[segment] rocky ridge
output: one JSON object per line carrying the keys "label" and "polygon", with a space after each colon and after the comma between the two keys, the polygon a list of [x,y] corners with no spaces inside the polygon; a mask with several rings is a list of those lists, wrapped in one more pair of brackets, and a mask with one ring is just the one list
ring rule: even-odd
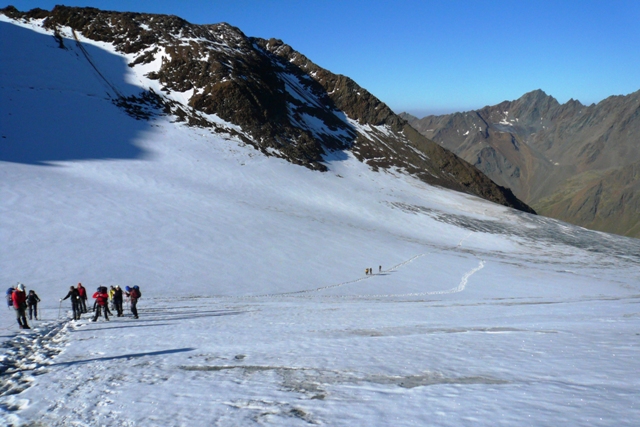
{"label": "rocky ridge", "polygon": [[428,116],[421,119],[405,114],[401,115],[422,134],[454,152],[481,170],[497,183],[512,189],[515,195],[542,214],[589,228],[640,238],[640,177],[638,170],[640,159],[640,91],[624,96],[612,96],[598,103],[587,106],[574,99],[562,104],[539,89],[513,101],[508,101],[474,111],[437,116]]}
{"label": "rocky ridge", "polygon": [[[531,212],[530,208],[515,197],[508,189],[498,186],[472,166],[417,132],[383,103],[348,77],[334,74],[320,67],[281,41],[247,37],[239,29],[227,24],[195,25],[175,16],[103,11],[98,9],[57,6],[51,11],[36,9],[23,13],[10,6],[0,12],[15,20],[41,20],[44,27],[50,30],[62,48],[72,40],[64,37],[70,30],[78,44],[77,33],[91,40],[110,43],[119,52],[131,59],[129,67],[153,67],[145,76],[160,83],[161,94],[149,89],[136,96],[115,96],[114,103],[138,119],[147,119],[154,114],[167,114],[190,124],[230,133],[268,156],[276,156],[315,170],[326,171],[324,157],[333,152],[349,150],[361,161],[376,169],[396,170],[413,175],[427,183],[473,194],[504,205]],[[209,119],[212,114],[241,129],[225,127]],[[185,95],[189,102],[181,103],[171,97],[174,92]]]}

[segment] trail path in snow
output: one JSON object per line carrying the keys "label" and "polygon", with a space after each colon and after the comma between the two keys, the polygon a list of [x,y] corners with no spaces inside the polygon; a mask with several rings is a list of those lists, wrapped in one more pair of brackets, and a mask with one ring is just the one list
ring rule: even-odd
{"label": "trail path in snow", "polygon": [[32,329],[19,332],[14,338],[4,342],[1,346],[0,365],[0,397],[19,393],[28,388],[36,376],[46,373],[47,366],[52,363],[52,359],[62,351],[67,340],[67,329],[70,323],[66,320],[45,321],[36,326],[32,321]]}
{"label": "trail path in snow", "polygon": [[398,297],[419,296],[440,295],[458,293],[464,291],[467,285],[469,278],[474,274],[483,268],[484,268],[485,263],[482,259],[477,267],[465,273],[462,277],[460,282],[458,286],[454,288],[446,290],[435,291],[431,291],[416,293],[394,294],[383,295],[379,295],[367,296],[370,297]]}
{"label": "trail path in snow", "polygon": [[[436,251],[422,253],[414,256],[381,272],[368,275],[352,280],[315,288],[297,291],[256,295],[252,296],[253,295],[234,297],[228,297],[226,298],[245,299],[267,298],[282,297],[298,297],[307,294],[315,293],[357,283],[395,271],[409,264],[418,259],[431,254],[442,253],[447,249],[441,249]],[[431,291],[416,293],[392,294],[364,295],[355,295],[355,297],[362,298],[397,297],[437,295],[456,293],[464,291],[469,278],[475,273],[483,268],[485,264],[485,260],[480,260],[479,266],[465,273],[462,277],[459,285],[451,289],[436,291]],[[451,249],[455,250],[461,247],[464,241],[468,239],[473,233],[472,231],[453,247]],[[337,296],[341,298],[354,297],[354,295],[349,296]]]}
{"label": "trail path in snow", "polygon": [[[6,396],[18,393],[26,389],[33,380],[33,376],[44,374],[52,359],[61,351],[70,327],[75,328],[80,325],[59,319],[42,323],[30,331],[19,334],[12,339],[4,342],[3,347],[7,349],[0,359],[0,396]],[[466,288],[469,278],[484,267],[485,262],[481,260],[478,266],[464,273],[458,286],[447,290],[431,291],[416,293],[338,296],[338,298],[353,298],[410,297],[433,295],[441,295],[462,292]],[[307,290],[251,296],[243,296],[229,297],[224,299],[236,300],[283,297],[297,297],[347,285],[382,276],[382,274],[373,274],[353,280]],[[381,272],[388,273],[397,270],[408,265],[417,259],[440,251],[422,253]],[[471,234],[471,232],[453,248],[458,249],[462,244]],[[193,318],[181,312],[181,319]],[[153,314],[154,310],[147,310],[147,314]],[[178,318],[170,316],[171,320],[179,320]],[[167,312],[166,308],[161,311]],[[197,312],[196,317],[201,314]]]}

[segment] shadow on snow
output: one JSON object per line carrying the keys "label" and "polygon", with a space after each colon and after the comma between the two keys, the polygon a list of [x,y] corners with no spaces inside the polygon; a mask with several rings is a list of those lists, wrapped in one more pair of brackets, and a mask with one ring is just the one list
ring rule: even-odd
{"label": "shadow on snow", "polygon": [[177,349],[165,350],[160,351],[140,353],[124,354],[125,355],[115,356],[103,357],[88,359],[65,362],[55,363],[48,365],[48,367],[55,366],[70,366],[94,362],[117,360],[126,359],[131,359],[149,356],[158,356],[192,351],[197,350],[194,348],[181,348]]}
{"label": "shadow on snow", "polygon": [[[70,332],[78,332],[99,331],[119,329],[123,329],[147,327],[170,326],[174,325],[174,323],[158,323],[160,324],[146,325],[141,325],[121,324],[121,326],[98,327],[94,328],[85,328],[73,330]],[[97,321],[97,323],[105,323],[103,322]]]}
{"label": "shadow on snow", "polygon": [[[217,310],[203,311],[197,310],[173,312],[165,311],[158,311],[146,312],[141,310],[140,313],[142,317],[138,319],[134,319],[130,317],[126,316],[122,318],[114,317],[115,322],[109,324],[112,325],[115,323],[123,326],[112,326],[101,328],[85,328],[72,330],[72,332],[81,332],[93,330],[101,330],[125,328],[153,326],[168,325],[173,325],[173,323],[166,323],[151,325],[141,325],[137,323],[160,322],[164,322],[180,320],[187,320],[199,318],[242,315],[249,311]],[[102,316],[95,322],[102,324],[106,322]]]}
{"label": "shadow on snow", "polygon": [[100,159],[136,159],[145,157],[145,151],[134,143],[139,134],[150,129],[148,121],[134,119],[113,103],[120,96],[138,95],[143,90],[126,82],[125,77],[129,70],[125,59],[94,46],[85,44],[80,48],[74,39],[64,39],[65,49],[61,48],[52,36],[39,33],[0,21],[0,48],[3,58],[3,65],[0,70],[0,161],[41,165],[56,161]]}

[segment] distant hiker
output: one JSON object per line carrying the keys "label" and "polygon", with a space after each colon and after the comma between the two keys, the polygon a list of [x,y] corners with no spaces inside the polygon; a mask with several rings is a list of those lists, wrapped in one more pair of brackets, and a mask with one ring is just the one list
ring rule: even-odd
{"label": "distant hiker", "polygon": [[12,295],[13,306],[16,312],[17,321],[21,329],[30,329],[26,317],[26,297],[25,288],[23,284],[19,283],[14,291]]}
{"label": "distant hiker", "polygon": [[131,311],[134,316],[135,319],[138,319],[137,302],[141,294],[139,292],[139,287],[137,290],[136,287],[132,288],[128,287],[125,287],[125,293],[130,299],[130,307]]}
{"label": "distant hiker", "polygon": [[109,296],[106,287],[98,287],[97,291],[93,294],[93,298],[96,299],[97,308],[94,316],[92,320],[94,323],[100,317],[101,311],[104,312],[105,321],[109,321],[108,314],[108,302]]}
{"label": "distant hiker", "polygon": [[115,289],[115,291],[113,297],[114,306],[118,317],[122,317],[123,315],[123,292],[119,285],[117,285]]}
{"label": "distant hiker", "polygon": [[65,297],[60,299],[60,302],[69,298],[71,299],[72,308],[73,312],[73,320],[79,320],[81,316],[81,304],[79,295],[78,291],[74,286],[70,286],[70,289],[68,293]]}
{"label": "distant hiker", "polygon": [[382,271],[382,267],[380,265],[379,267],[379,273],[383,272]]}
{"label": "distant hiker", "polygon": [[87,307],[86,302],[88,298],[86,288],[83,287],[81,283],[78,283],[77,289],[79,297],[80,297],[79,301],[80,307],[82,313],[87,313]]}
{"label": "distant hiker", "polygon": [[369,269],[367,269],[369,268],[365,269],[365,275],[369,275]]}
{"label": "distant hiker", "polygon": [[13,286],[9,288],[8,288],[6,292],[6,296],[7,304],[9,309],[13,308],[13,304],[12,295],[15,289]]}
{"label": "distant hiker", "polygon": [[34,316],[37,321],[38,319],[38,315],[37,308],[38,302],[42,301],[41,300],[37,295],[34,290],[30,290],[26,298],[29,315],[29,320],[33,320]]}

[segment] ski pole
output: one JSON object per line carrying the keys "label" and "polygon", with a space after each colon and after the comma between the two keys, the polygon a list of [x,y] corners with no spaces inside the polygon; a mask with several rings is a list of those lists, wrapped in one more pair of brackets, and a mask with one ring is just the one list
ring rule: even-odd
{"label": "ski pole", "polygon": [[60,317],[60,314],[62,301],[60,301],[59,308],[58,316],[57,318],[59,321]]}

